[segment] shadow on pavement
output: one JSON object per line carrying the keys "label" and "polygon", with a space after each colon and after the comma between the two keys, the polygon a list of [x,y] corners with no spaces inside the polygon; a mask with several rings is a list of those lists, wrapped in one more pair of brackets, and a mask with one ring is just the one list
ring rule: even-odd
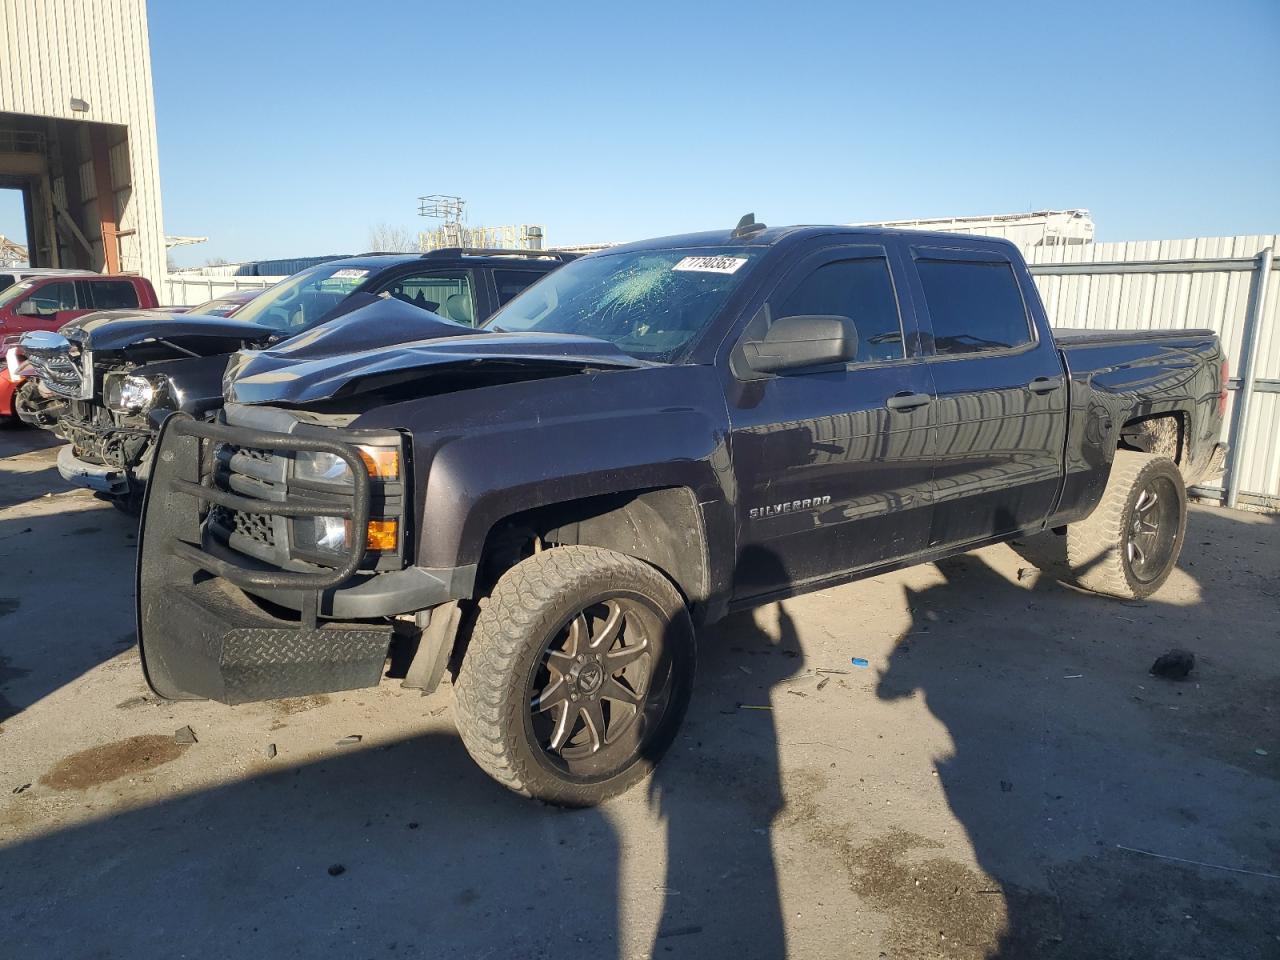
{"label": "shadow on pavement", "polygon": [[[799,673],[804,665],[795,623],[781,604],[732,615],[699,636],[700,681],[683,735],[649,781],[649,797],[665,826],[667,849],[663,912],[652,954],[660,957],[664,947],[688,956],[746,958],[784,957],[787,951],[777,869],[773,853],[773,827],[784,805],[778,738],[770,703],[777,684]],[[733,727],[744,732],[738,739],[726,731],[725,714],[734,714]],[[716,748],[707,750],[700,738],[705,730]],[[762,625],[776,617],[776,630]]]}
{"label": "shadow on pavement", "polygon": [[38,450],[58,447],[64,442],[51,432],[11,421],[7,423],[0,423],[0,459],[6,458]]}
{"label": "shadow on pavement", "polygon": [[506,957],[615,956],[619,854],[613,832],[602,811],[557,811],[508,794],[477,770],[454,736],[428,735],[271,773],[88,824],[0,851],[0,890],[9,918],[4,951],[9,956],[172,957],[176,956],[365,957],[425,956]]}
{"label": "shadow on pavement", "polygon": [[[609,808],[565,812],[510,794],[479,771],[453,734],[430,734],[280,770],[278,761],[248,760],[248,778],[0,848],[0,895],[13,921],[4,949],[16,956],[110,957],[233,956],[425,956],[618,959],[643,956],[782,957],[787,952],[770,829],[783,804],[777,739],[770,711],[739,711],[738,699],[767,706],[773,686],[803,665],[794,624],[780,607],[729,618],[703,636],[705,678],[684,732],[645,789],[660,816],[644,845],[641,864],[662,864],[658,853],[666,844],[666,871],[622,894],[626,865]],[[658,920],[652,941],[633,923],[630,949],[622,943],[622,916]],[[65,682],[67,670],[46,663],[38,669],[41,690]],[[724,712],[736,713],[747,731],[740,741],[724,734]],[[705,729],[723,749],[703,752],[699,737]],[[163,735],[154,738],[170,757],[179,754]]]}
{"label": "shadow on pavement", "polygon": [[[1275,627],[1264,627],[1265,601],[1245,578],[1189,607],[1162,602],[1160,593],[1138,606],[1081,594],[1040,575],[1030,591],[993,570],[980,555],[970,554],[938,563],[945,581],[923,590],[903,589],[914,621],[898,642],[876,690],[888,702],[918,695],[946,727],[955,748],[936,767],[951,810],[965,830],[991,889],[978,892],[995,906],[969,911],[970,928],[953,929],[949,945],[909,910],[895,919],[897,946],[909,955],[972,956],[974,945],[994,944],[988,956],[1086,958],[1207,957],[1260,958],[1278,955],[1280,881],[1137,855],[1116,845],[1204,862],[1274,873],[1280,858],[1280,817],[1257,822],[1258,809],[1280,810],[1276,764],[1253,754],[1255,744],[1276,742],[1280,720],[1266,703],[1276,703]],[[1207,548],[1229,552],[1231,540],[1252,538],[1269,551],[1280,545],[1275,526],[1244,525],[1224,512],[1194,513],[1181,569],[1215,562]],[[1189,682],[1177,683],[1148,676],[1149,665],[1169,644],[1149,629],[1130,629],[1137,608],[1145,624],[1173,618],[1202,631],[1196,644],[1201,664]],[[1053,542],[1028,545],[1053,571]],[[936,847],[923,838],[906,837],[903,849]],[[958,886],[939,897],[969,895]]]}
{"label": "shadow on pavement", "polygon": [[[0,655],[0,723],[134,645],[132,576],[135,557],[136,521],[102,505],[55,501],[53,508],[20,512],[0,506]],[[11,477],[0,472],[0,483],[8,483]]]}

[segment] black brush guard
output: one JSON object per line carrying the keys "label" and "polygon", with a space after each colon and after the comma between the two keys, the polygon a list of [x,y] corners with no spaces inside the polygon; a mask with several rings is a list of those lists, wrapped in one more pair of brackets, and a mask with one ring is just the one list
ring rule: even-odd
{"label": "black brush guard", "polygon": [[[372,686],[380,680],[393,631],[388,624],[318,622],[319,593],[349,580],[361,563],[370,508],[370,481],[356,447],[340,441],[262,431],[194,420],[185,414],[173,414],[162,424],[143,511],[137,572],[137,627],[142,663],[150,687],[167,699],[212,699],[231,704]],[[238,556],[207,536],[203,521],[209,504],[243,512],[293,517],[338,516],[350,521],[353,534],[347,554],[332,567],[304,572],[268,569],[238,562]],[[350,500],[330,503],[254,499],[216,488],[212,471],[201,468],[212,457],[211,442],[275,451],[331,453],[349,464],[354,481]],[[302,590],[307,601],[297,622],[272,615],[235,588]]]}

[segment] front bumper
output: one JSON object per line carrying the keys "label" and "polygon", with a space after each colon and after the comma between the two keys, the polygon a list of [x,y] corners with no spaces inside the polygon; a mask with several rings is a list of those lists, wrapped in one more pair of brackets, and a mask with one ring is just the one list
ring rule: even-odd
{"label": "front bumper", "polygon": [[207,579],[200,582],[175,585],[161,594],[151,590],[140,600],[139,633],[143,666],[149,685],[158,695],[170,699],[209,699],[232,704],[369,687],[379,683],[393,633],[390,625],[325,623],[312,629],[268,615],[223,580]]}
{"label": "front bumper", "polygon": [[74,485],[111,495],[126,495],[129,491],[129,482],[126,473],[123,469],[92,463],[75,457],[72,446],[66,445],[60,449],[57,459],[57,467],[63,479]]}
{"label": "front bumper", "polygon": [[[211,505],[275,516],[341,515],[357,530],[366,526],[370,509],[369,483],[355,447],[339,439],[320,439],[200,422],[179,413],[164,422],[155,451],[142,522],[136,593],[139,643],[147,679],[155,693],[170,699],[207,698],[232,703],[358,688],[378,683],[393,632],[387,616],[423,610],[470,593],[474,569],[428,570],[416,567],[375,573],[360,570],[364,544],[356,540],[347,556],[335,558],[332,567],[281,568],[231,549],[208,531],[204,518]],[[278,450],[324,450],[349,462],[355,482],[346,504],[318,506],[292,498],[261,500],[224,490],[207,470],[212,443],[228,442]]]}

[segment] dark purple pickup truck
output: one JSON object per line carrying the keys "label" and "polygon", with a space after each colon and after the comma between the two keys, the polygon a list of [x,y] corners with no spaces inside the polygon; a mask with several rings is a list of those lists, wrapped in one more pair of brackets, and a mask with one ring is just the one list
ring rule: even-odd
{"label": "dark purple pickup truck", "polygon": [[429,690],[452,671],[458,728],[471,755],[504,786],[557,804],[593,804],[638,782],[673,740],[692,689],[696,627],[736,610],[1028,534],[1064,535],[1073,575],[1085,588],[1123,598],[1141,598],[1161,587],[1177,560],[1186,525],[1186,487],[1219,465],[1226,367],[1216,335],[1204,330],[1093,333],[1051,330],[1025,262],[1009,242],[981,237],[825,226],[768,229],[746,217],[736,229],[658,239],[596,252],[546,276],[476,330],[432,318],[413,341],[372,347],[368,332],[400,324],[404,304],[375,303],[274,349],[240,352],[227,369],[227,405],[215,423],[175,414],[164,423],[144,515],[139,566],[139,632],[147,678],[160,696],[238,702],[376,685],[393,644],[410,662],[404,684]]}

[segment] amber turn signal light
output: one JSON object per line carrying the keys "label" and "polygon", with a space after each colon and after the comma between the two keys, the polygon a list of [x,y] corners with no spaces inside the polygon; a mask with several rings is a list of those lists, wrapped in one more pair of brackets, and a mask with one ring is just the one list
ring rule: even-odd
{"label": "amber turn signal light", "polygon": [[387,448],[367,446],[361,446],[357,448],[370,476],[376,479],[393,480],[399,478],[400,468],[399,450],[393,448]]}
{"label": "amber turn signal light", "polygon": [[396,550],[398,546],[398,521],[394,519],[370,520],[367,528],[366,549],[373,551],[380,551],[387,552]]}

